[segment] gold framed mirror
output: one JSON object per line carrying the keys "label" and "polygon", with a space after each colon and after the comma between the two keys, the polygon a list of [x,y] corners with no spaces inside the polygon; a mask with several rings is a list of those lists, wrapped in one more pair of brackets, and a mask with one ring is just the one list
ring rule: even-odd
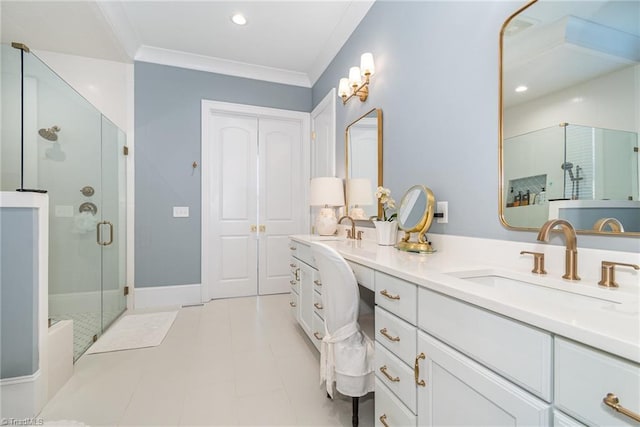
{"label": "gold framed mirror", "polygon": [[[426,237],[426,233],[430,227],[433,220],[435,207],[435,198],[431,190],[425,186],[421,185],[415,185],[408,189],[401,201],[398,211],[397,219],[399,228],[405,232],[404,236],[396,246],[397,249],[410,252],[427,253],[435,252],[430,243]],[[410,241],[411,233],[418,233],[417,237],[417,241]]]}
{"label": "gold framed mirror", "polygon": [[640,1],[589,1],[559,2],[534,0],[524,6],[505,21],[500,32],[500,49],[499,198],[499,220],[509,229],[535,231],[548,219],[562,218],[571,222],[579,233],[615,236],[640,236],[640,177],[638,171],[638,146],[640,95]]}
{"label": "gold framed mirror", "polygon": [[374,195],[378,186],[383,186],[383,143],[382,110],[375,107],[348,125],[345,131],[345,159],[346,173],[345,177],[346,197],[345,203],[347,215],[351,216],[354,220],[368,220],[372,217],[382,217],[382,205],[378,203]]}

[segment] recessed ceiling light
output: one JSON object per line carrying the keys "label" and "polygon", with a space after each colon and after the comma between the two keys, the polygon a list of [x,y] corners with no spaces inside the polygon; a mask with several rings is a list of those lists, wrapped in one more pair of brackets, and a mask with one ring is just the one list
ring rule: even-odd
{"label": "recessed ceiling light", "polygon": [[246,18],[241,14],[236,14],[231,17],[232,22],[238,25],[245,25],[247,22]]}
{"label": "recessed ceiling light", "polygon": [[519,93],[524,92],[528,90],[528,87],[523,85],[521,85],[517,87],[516,86],[515,91]]}

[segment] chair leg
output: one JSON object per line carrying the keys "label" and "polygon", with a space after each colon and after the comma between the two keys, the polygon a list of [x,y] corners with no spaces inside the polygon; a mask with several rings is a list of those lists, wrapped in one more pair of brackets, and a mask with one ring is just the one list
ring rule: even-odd
{"label": "chair leg", "polygon": [[358,413],[359,397],[352,397],[352,426],[354,427],[358,427],[359,422]]}

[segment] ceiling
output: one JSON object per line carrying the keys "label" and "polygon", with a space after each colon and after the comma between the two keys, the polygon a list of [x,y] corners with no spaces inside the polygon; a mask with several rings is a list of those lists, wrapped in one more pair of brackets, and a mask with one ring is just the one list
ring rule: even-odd
{"label": "ceiling", "polygon": [[[73,1],[10,1],[0,0],[2,43],[20,41],[36,51],[44,50],[122,62],[137,60],[204,70],[308,87],[312,86],[334,57],[368,11],[374,0],[220,1],[124,1],[120,0],[98,1],[89,0]],[[248,22],[246,26],[237,26],[229,20],[234,13],[243,13]]]}

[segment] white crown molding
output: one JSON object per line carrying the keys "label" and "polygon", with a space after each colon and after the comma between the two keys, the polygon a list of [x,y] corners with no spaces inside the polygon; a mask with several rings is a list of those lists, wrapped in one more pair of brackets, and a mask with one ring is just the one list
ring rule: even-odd
{"label": "white crown molding", "polygon": [[121,3],[114,1],[98,1],[96,3],[102,15],[111,28],[113,33],[131,60],[133,60],[139,48],[142,44],[141,40],[131,24]]}
{"label": "white crown molding", "polygon": [[[321,50],[308,73],[311,86],[319,79],[331,62],[342,48],[357,26],[352,25],[353,22],[360,23],[376,0],[363,0],[361,1],[352,1],[346,10],[327,41],[323,49]],[[359,65],[359,58],[354,58],[358,61],[355,65]]]}
{"label": "white crown molding", "polygon": [[311,87],[310,79],[307,74],[303,73],[250,64],[184,52],[142,45],[135,56],[135,61],[147,62],[184,68],[253,79],[309,88]]}

